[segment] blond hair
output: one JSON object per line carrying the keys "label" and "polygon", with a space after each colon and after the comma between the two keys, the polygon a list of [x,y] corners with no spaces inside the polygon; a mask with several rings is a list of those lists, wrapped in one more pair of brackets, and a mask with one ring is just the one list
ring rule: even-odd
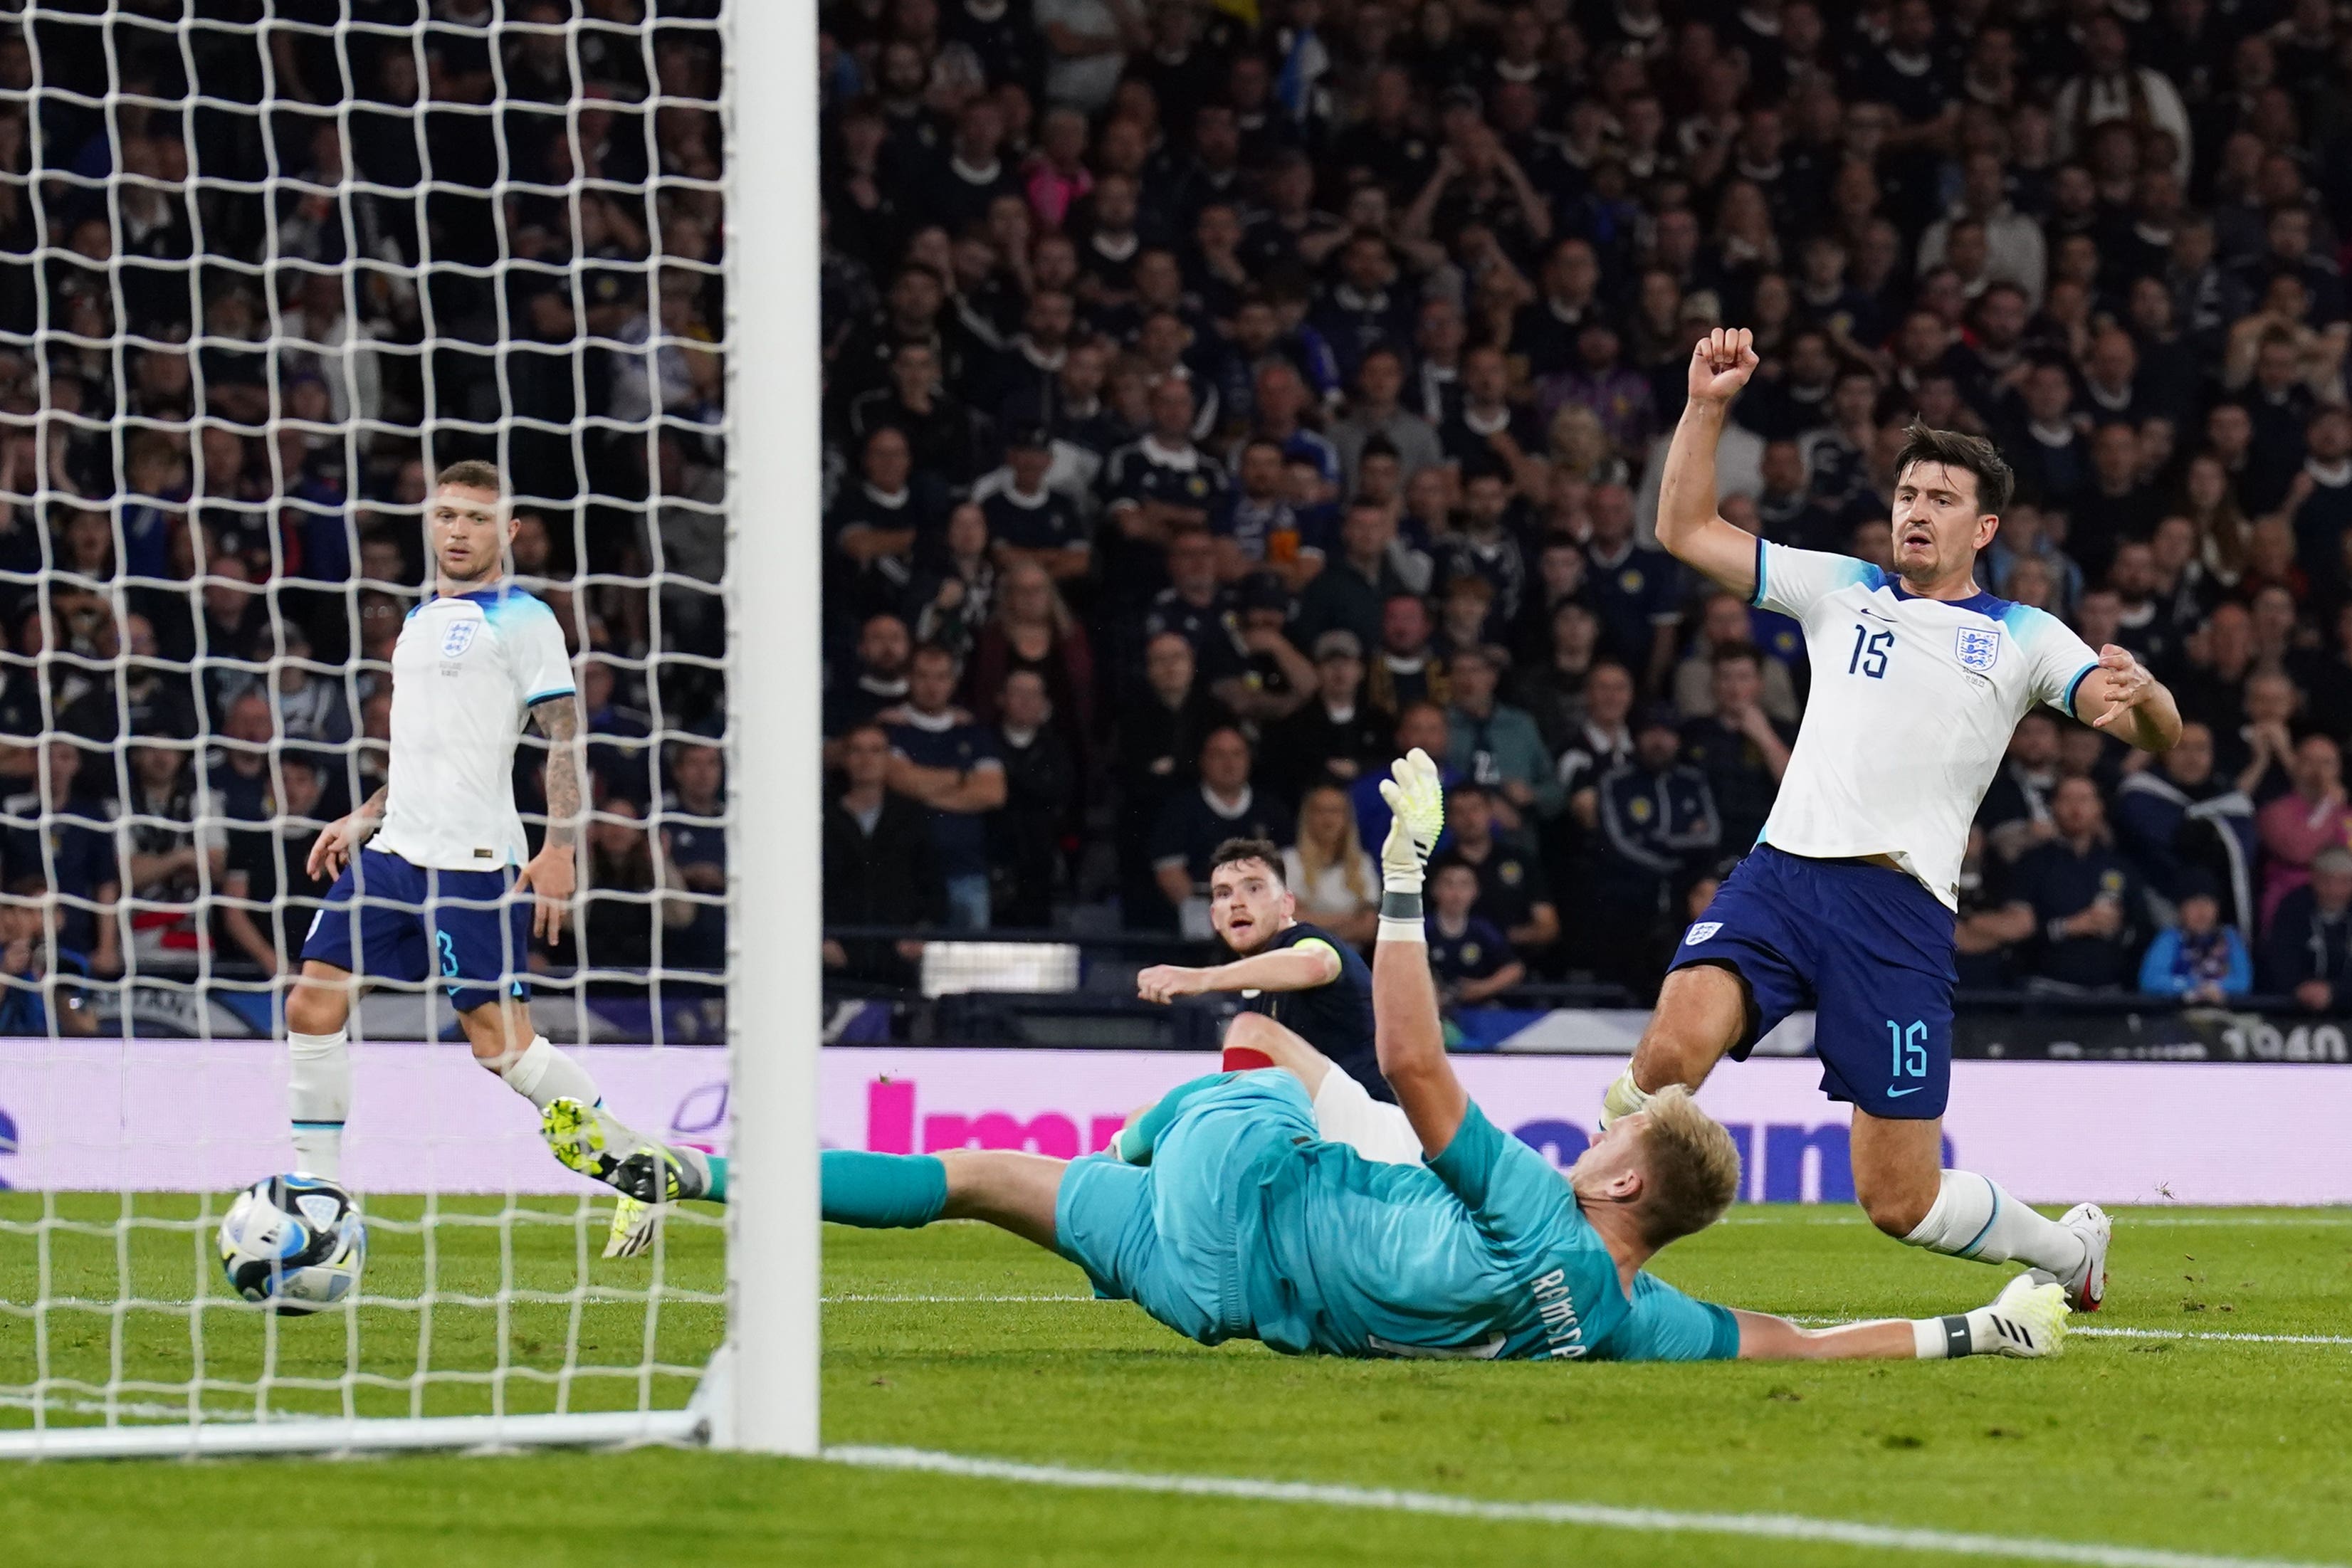
{"label": "blond hair", "polygon": [[1329,783],[1311,786],[1301,798],[1299,816],[1303,824],[1307,800],[1325,792],[1338,795],[1346,815],[1339,837],[1339,851],[1337,859],[1331,857],[1303,831],[1296,834],[1295,847],[1300,864],[1302,888],[1311,889],[1332,866],[1341,867],[1346,886],[1361,907],[1374,903],[1378,891],[1370,874],[1369,858],[1355,852],[1358,843],[1358,827],[1351,799],[1346,790]]}
{"label": "blond hair", "polygon": [[1727,1131],[1697,1105],[1686,1089],[1676,1084],[1656,1092],[1647,1100],[1643,1130],[1644,1194],[1639,1208],[1646,1239],[1656,1248],[1704,1229],[1719,1218],[1738,1194],[1741,1174],[1739,1152]]}

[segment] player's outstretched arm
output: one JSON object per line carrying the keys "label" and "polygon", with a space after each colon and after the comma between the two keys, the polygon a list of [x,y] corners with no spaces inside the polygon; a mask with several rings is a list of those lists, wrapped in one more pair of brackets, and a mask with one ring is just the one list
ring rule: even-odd
{"label": "player's outstretched arm", "polygon": [[2075,697],[2075,714],[2092,725],[2140,750],[2155,752],[2168,751],[2179,739],[2183,722],[2172,694],[2146,669],[2129,650],[2112,643],[2101,648],[2097,666],[2084,677]]}
{"label": "player's outstretched arm", "polygon": [[1740,1360],[1938,1359],[1987,1354],[2029,1359],[2056,1354],[2063,1350],[2068,1312],[2063,1288],[2047,1276],[2028,1272],[2015,1276],[1993,1303],[1968,1313],[1920,1320],[1886,1320],[1809,1329],[1778,1316],[1734,1310],[1739,1331]]}
{"label": "player's outstretched arm", "polygon": [[1717,329],[1696,344],[1689,367],[1688,400],[1670,444],[1662,476],[1656,529],[1664,549],[1727,589],[1750,599],[1755,592],[1756,538],[1723,519],[1717,512],[1717,450],[1731,402],[1759,364],[1748,329]]}
{"label": "player's outstretched arm", "polygon": [[1381,856],[1384,894],[1374,960],[1372,989],[1377,1061],[1428,1156],[1434,1160],[1451,1145],[1467,1113],[1469,1100],[1448,1061],[1427,949],[1421,898],[1426,862],[1444,827],[1443,789],[1434,762],[1417,747],[1393,765],[1391,777],[1379,787],[1393,815]]}
{"label": "player's outstretched arm", "polygon": [[1338,980],[1341,972],[1340,959],[1328,945],[1317,941],[1277,951],[1256,954],[1223,965],[1199,967],[1157,965],[1139,971],[1137,979],[1139,998],[1163,1004],[1183,996],[1249,990],[1284,992],[1311,989]]}

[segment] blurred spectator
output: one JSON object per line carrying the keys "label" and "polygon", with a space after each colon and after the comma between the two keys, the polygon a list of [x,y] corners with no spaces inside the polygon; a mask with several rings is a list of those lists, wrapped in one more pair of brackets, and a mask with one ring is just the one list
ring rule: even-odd
{"label": "blurred spectator", "polygon": [[[664,968],[676,961],[667,946],[667,935],[692,923],[696,907],[686,900],[666,895],[681,885],[633,802],[616,798],[597,807],[586,830],[579,921],[567,935],[572,961],[581,968],[600,971],[591,987],[613,988],[612,971],[643,971],[654,967],[658,957]],[[513,960],[519,968],[524,956],[517,954]]]}
{"label": "blurred spectator", "polygon": [[1186,638],[1202,675],[1228,701],[1237,690],[1245,654],[1238,644],[1238,615],[1233,593],[1217,577],[1214,542],[1204,528],[1186,527],[1168,540],[1164,558],[1169,586],[1153,598],[1142,624],[1147,640],[1171,631]]}
{"label": "blurred spectator", "polygon": [[2322,852],[2311,862],[2309,881],[2282,900],[2263,941],[2263,981],[2266,991],[2289,995],[2306,1011],[2342,1014],[2352,1010],[2352,851],[2336,847]]}
{"label": "blurred spectator", "polygon": [[1764,662],[1753,644],[1742,642],[1722,644],[1711,654],[1713,715],[1691,720],[1682,727],[1683,758],[1706,775],[1720,821],[1723,844],[1731,847],[1751,845],[1760,834],[1791,755],[1796,727],[1774,719],[1761,707]]}
{"label": "blurred spectator", "polygon": [[599,801],[608,797],[626,800],[642,811],[653,797],[657,754],[650,715],[621,700],[613,664],[603,655],[592,655],[581,662],[580,697],[584,719],[586,764],[599,789]]}
{"label": "blurred spectator", "polygon": [[1234,723],[1233,716],[1199,678],[1191,643],[1178,631],[1162,631],[1148,639],[1144,657],[1145,681],[1123,706],[1113,772],[1118,803],[1117,830],[1122,919],[1135,929],[1166,929],[1172,924],[1173,912],[1159,890],[1154,834],[1167,803],[1197,781],[1196,763],[1209,735]]}
{"label": "blurred spectator", "polygon": [[[1691,650],[1675,666],[1672,694],[1675,707],[1689,719],[1711,718],[1717,713],[1715,656],[1718,649],[1752,644],[1753,632],[1749,608],[1738,595],[1716,591],[1706,600]],[[1777,659],[1760,656],[1758,664],[1762,685],[1755,706],[1778,726],[1793,726],[1801,715],[1789,665]]]}
{"label": "blurred spectator", "polygon": [[258,821],[274,815],[269,750],[273,737],[270,703],[260,690],[250,690],[229,706],[213,752],[200,763],[203,788],[217,801],[221,813],[235,821]]}
{"label": "blurred spectator", "polygon": [[352,737],[352,727],[341,679],[311,665],[313,649],[309,636],[299,624],[286,622],[279,637],[279,655],[269,679],[269,696],[278,734],[289,742],[339,747]]}
{"label": "blurred spectator", "polygon": [[987,622],[996,604],[1000,587],[999,571],[991,549],[986,516],[981,507],[966,502],[950,510],[939,551],[928,569],[914,575],[906,601],[916,641],[940,645],[962,659],[971,658],[980,628]]}
{"label": "blurred spectator", "polygon": [[1368,444],[1377,440],[1384,444],[1401,464],[1400,480],[1410,480],[1416,472],[1443,464],[1445,457],[1436,433],[1427,420],[1401,404],[1406,379],[1402,356],[1396,348],[1384,344],[1365,353],[1354,374],[1354,394],[1349,401],[1347,416],[1333,426],[1329,436],[1339,454],[1346,484],[1352,489],[1359,487]]}
{"label": "blurred spectator", "polygon": [[1050,925],[1063,838],[1070,821],[1076,771],[1072,752],[1052,723],[1054,708],[1044,678],[1034,669],[1015,668],[1002,680],[993,744],[1005,773],[1005,803],[988,818],[992,915],[998,925],[1034,930]]}
{"label": "blurred spectator", "polygon": [[883,424],[874,429],[863,441],[856,483],[845,488],[825,522],[833,550],[834,597],[862,618],[884,611],[897,612],[911,583],[918,547],[936,529],[936,502],[928,486],[918,483],[908,437],[896,425]]}
{"label": "blurred spectator", "polygon": [[2055,715],[2037,707],[2021,716],[2011,736],[2004,759],[1979,804],[1975,820],[1985,830],[1988,848],[2004,862],[2011,862],[2054,835],[2050,802],[2059,779],[2060,730]]}
{"label": "blurred spectator", "polygon": [[982,506],[999,564],[1010,568],[1025,561],[1043,568],[1057,584],[1086,577],[1093,565],[1091,543],[1076,507],[1068,497],[1053,489],[1047,483],[1054,461],[1054,436],[1045,425],[1016,426],[1007,442],[1003,467],[982,480],[973,492]]}
{"label": "blurred spectator", "polygon": [[1259,573],[1243,580],[1234,596],[1234,630],[1244,654],[1244,666],[1238,676],[1219,685],[1219,695],[1246,722],[1260,728],[1279,723],[1315,697],[1319,683],[1315,666],[1286,635],[1291,600],[1282,584],[1270,574]]}
{"label": "blurred spectator", "polygon": [[1376,865],[1360,842],[1350,799],[1344,787],[1320,782],[1307,789],[1298,806],[1297,843],[1284,852],[1284,877],[1297,902],[1297,917],[1359,946],[1369,945],[1376,935],[1381,883]]}
{"label": "blurred spectator", "polygon": [[1217,843],[1233,837],[1260,839],[1286,846],[1293,840],[1291,818],[1278,801],[1253,788],[1251,747],[1239,729],[1228,727],[1210,731],[1200,750],[1197,788],[1175,790],[1167,800],[1152,834],[1152,864],[1160,890],[1187,935],[1202,937],[1208,932],[1206,894],[1211,856]]}
{"label": "blurred spectator", "polygon": [[1407,706],[1426,702],[1443,706],[1451,695],[1446,674],[1434,659],[1431,641],[1433,629],[1426,602],[1412,593],[1392,594],[1383,604],[1378,655],[1369,664],[1367,689],[1375,706],[1400,716]]}
{"label": "blurred spectator", "polygon": [[1466,778],[1448,793],[1448,847],[1433,863],[1458,863],[1467,866],[1478,879],[1475,913],[1500,930],[1518,955],[1540,959],[1559,936],[1561,923],[1539,860],[1496,836],[1493,795],[1487,787]]}
{"label": "blurred spectator", "polygon": [[1313,643],[1316,682],[1313,696],[1266,732],[1260,771],[1286,802],[1298,800],[1309,787],[1334,781],[1345,789],[1388,761],[1395,718],[1363,699],[1364,668],[1360,645],[1350,631],[1335,629],[1324,632]]}
{"label": "blurred spectator", "polygon": [[2352,811],[2347,810],[2340,749],[2336,741],[2323,735],[2309,735],[2295,745],[2290,768],[2292,788],[2263,806],[2255,820],[2264,857],[2261,910],[2262,925],[2266,930],[2284,897],[2307,882],[2314,859],[2327,849],[2352,847]]}
{"label": "blurred spectator", "polygon": [[2137,873],[2113,847],[2097,785],[2085,777],[2063,779],[2051,797],[2054,835],[2017,861],[2008,891],[2012,904],[2029,912],[2041,939],[2032,965],[2033,982],[2074,990],[2109,989],[2123,985],[2135,972],[2130,961],[2145,920],[2143,886]]}
{"label": "blurred spectator", "polygon": [[12,888],[36,878],[56,902],[54,953],[58,962],[95,975],[112,976],[122,973],[122,947],[114,908],[122,891],[108,803],[82,787],[82,749],[68,740],[52,738],[43,749],[32,789],[0,800],[0,882]]}
{"label": "blurred spectator", "polygon": [[310,875],[310,847],[328,821],[323,804],[328,772],[307,752],[289,752],[278,761],[278,774],[286,783],[277,817],[228,831],[228,860],[221,878],[221,932],[233,956],[243,956],[268,976],[285,976],[301,967],[301,946],[334,878]]}
{"label": "blurred spectator", "polygon": [[669,885],[697,896],[681,902],[688,915],[666,932],[665,967],[719,969],[725,963],[726,910],[719,897],[726,893],[728,864],[723,753],[716,746],[691,742],[677,745],[670,762],[671,788],[662,800],[659,818],[660,851],[670,873]]}
{"label": "blurred spectator", "polygon": [[1602,622],[1606,647],[1635,674],[1643,694],[1662,694],[1673,665],[1680,618],[1681,580],[1676,563],[1662,551],[1641,547],[1634,542],[1632,505],[1622,486],[1605,486],[1594,488],[1590,501],[1591,530],[1587,547],[1595,605]]}
{"label": "blurred spectator", "polygon": [[1595,797],[1598,828],[1591,900],[1595,915],[1589,948],[1595,974],[1643,996],[1653,995],[1665,966],[1661,942],[1680,890],[1722,845],[1721,825],[1705,773],[1680,760],[1681,740],[1678,715],[1662,703],[1646,709],[1633,729],[1633,757],[1614,765],[1598,779]]}
{"label": "blurred spectator", "polygon": [[187,751],[167,742],[144,744],[134,740],[128,751],[129,789],[117,821],[126,855],[130,930],[133,960],[142,972],[194,969],[210,946],[209,922],[200,902],[217,889],[225,871],[226,847],[215,804],[196,785]]}
{"label": "blurred spectator", "polygon": [[1524,711],[1496,701],[1496,658],[1482,647],[1455,652],[1446,667],[1453,700],[1447,714],[1449,743],[1445,759],[1455,772],[1492,790],[1497,817],[1506,831],[1531,843],[1538,819],[1556,816],[1565,800],[1562,787],[1534,721]]}
{"label": "blurred spectator", "polygon": [[2185,722],[2179,743],[2149,766],[2126,776],[2116,795],[2113,816],[2119,849],[2149,877],[2153,891],[2166,899],[2178,900],[2184,885],[2200,879],[2218,888],[2229,923],[2249,931],[2256,927],[2252,873],[2256,854],[2255,812],[2249,798],[2214,772],[2212,737],[2204,725]]}
{"label": "blurred spectator", "polygon": [[829,683],[824,697],[824,731],[828,739],[838,739],[857,726],[870,721],[875,714],[905,700],[912,643],[907,622],[895,613],[874,614],[864,622],[858,637],[852,676]]}
{"label": "blurred spectator", "polygon": [[997,700],[1006,679],[1017,670],[1035,674],[1044,684],[1056,729],[1076,760],[1086,758],[1085,741],[1094,729],[1096,671],[1093,651],[1086,631],[1067,607],[1047,571],[1025,559],[1008,567],[1001,579],[995,611],[979,633],[969,681],[976,714],[985,722],[998,717]]}
{"label": "blurred spectator", "polygon": [[2221,906],[2215,885],[2200,876],[2186,883],[2179,898],[2179,924],[2157,933],[2141,963],[2138,986],[2142,992],[2179,997],[2186,1001],[2222,1007],[2250,993],[2254,980],[2252,958],[2237,929],[2221,924]]}
{"label": "blurred spectator", "polygon": [[[887,779],[894,765],[890,737],[878,724],[855,726],[843,738],[842,770],[847,787],[827,802],[823,838],[823,915],[827,928],[912,927],[938,924],[945,912],[945,891],[928,814],[923,806],[887,788]],[[858,979],[897,981],[910,978],[919,946],[909,941],[828,936],[824,945],[824,965]]]}
{"label": "blurred spectator", "polygon": [[1431,908],[1426,919],[1428,957],[1442,1007],[1477,1006],[1524,982],[1527,967],[1515,955],[1503,932],[1472,912],[1479,893],[1476,875],[1465,864],[1451,862],[1431,868]]}
{"label": "blurred spectator", "polygon": [[877,716],[890,737],[888,788],[929,808],[938,871],[943,885],[948,925],[962,931],[986,931],[991,922],[989,865],[986,843],[986,816],[1006,804],[1006,772],[991,737],[951,700],[962,673],[961,664],[945,650],[927,644],[917,649],[909,668],[908,701]]}

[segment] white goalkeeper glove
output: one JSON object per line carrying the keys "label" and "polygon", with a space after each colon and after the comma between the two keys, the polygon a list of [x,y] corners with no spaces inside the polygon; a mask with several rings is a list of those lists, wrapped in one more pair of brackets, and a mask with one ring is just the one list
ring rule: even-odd
{"label": "white goalkeeper glove", "polygon": [[1384,892],[1417,894],[1422,891],[1428,859],[1444,829],[1444,791],[1436,765],[1423,749],[1416,747],[1392,764],[1391,779],[1381,780],[1379,789],[1393,816],[1381,853]]}
{"label": "white goalkeeper glove", "polygon": [[1990,1306],[1944,1318],[1914,1321],[1916,1351],[1922,1359],[1939,1359],[1971,1354],[1997,1354],[2019,1358],[2052,1357],[2063,1353],[2069,1312],[2063,1287],[2049,1274],[2036,1269],[2013,1277]]}

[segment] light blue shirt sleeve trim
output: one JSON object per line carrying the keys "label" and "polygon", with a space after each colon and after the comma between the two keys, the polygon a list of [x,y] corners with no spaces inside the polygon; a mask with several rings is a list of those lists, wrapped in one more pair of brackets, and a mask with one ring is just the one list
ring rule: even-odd
{"label": "light blue shirt sleeve trim", "polygon": [[541,702],[560,697],[576,695],[576,687],[568,686],[533,694],[527,699],[526,706],[535,706]]}
{"label": "light blue shirt sleeve trim", "polygon": [[1755,548],[1755,588],[1749,601],[1750,608],[1764,608],[1767,580],[1767,541],[1759,535]]}
{"label": "light blue shirt sleeve trim", "polygon": [[2063,708],[2069,717],[2078,717],[2075,704],[2076,694],[2080,685],[2089,674],[2100,667],[2095,659],[2077,672],[2068,684],[2063,694]]}

